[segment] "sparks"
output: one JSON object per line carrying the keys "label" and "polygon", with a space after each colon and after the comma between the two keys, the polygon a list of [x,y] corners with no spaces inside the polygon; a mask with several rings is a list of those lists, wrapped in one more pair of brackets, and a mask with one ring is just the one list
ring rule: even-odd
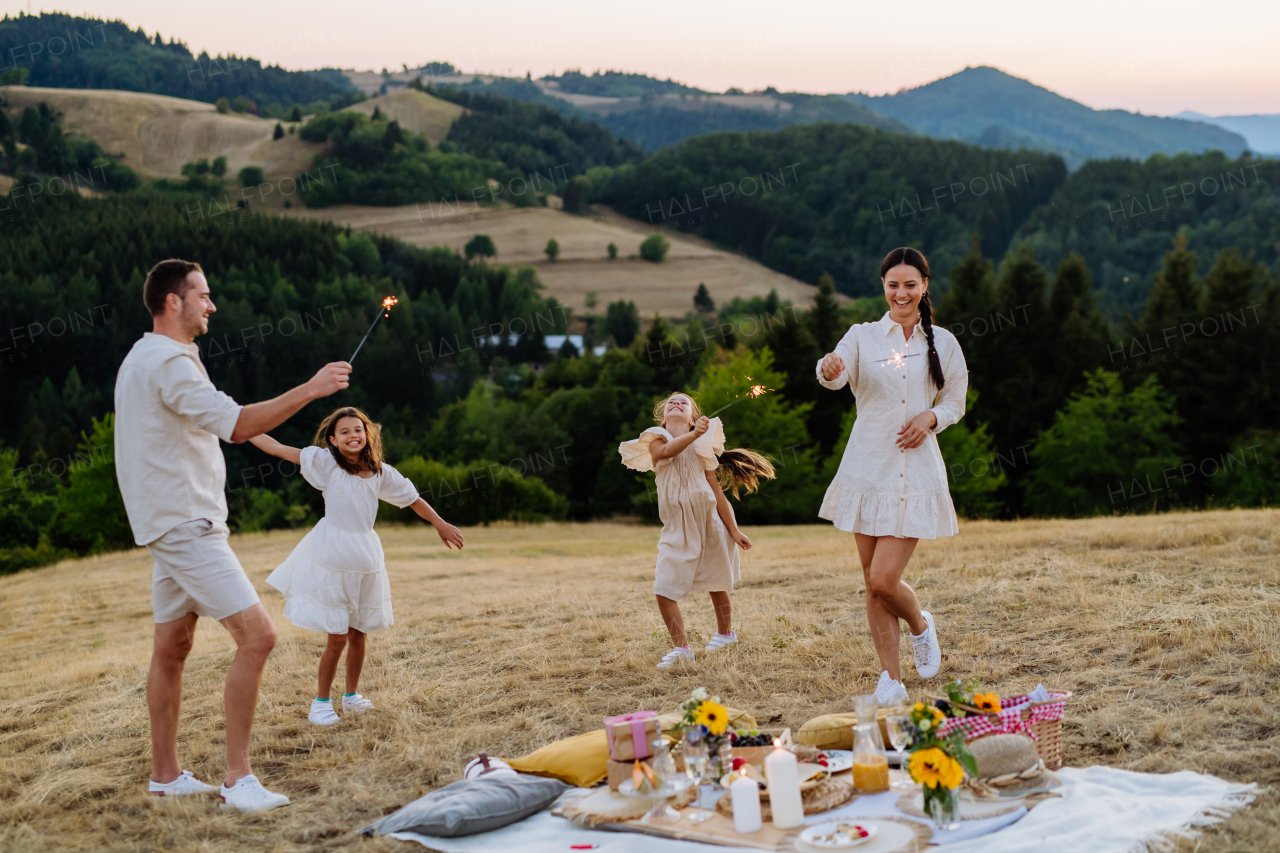
{"label": "sparks", "polygon": [[[757,398],[774,389],[768,389],[764,384],[753,384],[741,395],[735,394],[735,399],[731,402],[713,412],[709,417],[714,417],[721,412],[730,407],[746,399]],[[749,376],[743,377],[750,382],[753,379]]]}
{"label": "sparks", "polygon": [[384,316],[389,316],[389,311],[392,306],[398,303],[398,298],[393,295],[384,298],[381,303],[383,309],[376,317],[349,360],[348,363],[352,362],[375,327],[380,319]]}

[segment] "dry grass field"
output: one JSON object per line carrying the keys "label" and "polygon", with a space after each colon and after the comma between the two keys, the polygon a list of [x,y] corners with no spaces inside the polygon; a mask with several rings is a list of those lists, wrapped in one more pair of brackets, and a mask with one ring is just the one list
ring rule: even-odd
{"label": "dry grass field", "polygon": [[[682,317],[693,308],[692,296],[703,282],[717,304],[739,297],[764,296],[775,288],[781,298],[801,307],[810,305],[817,288],[772,270],[747,257],[724,251],[697,237],[667,231],[672,246],[663,262],[656,264],[638,259],[639,244],[656,229],[642,222],[626,218],[601,205],[594,205],[588,215],[577,216],[552,208],[483,208],[472,205],[419,204],[393,208],[350,206],[282,211],[285,216],[329,220],[357,231],[381,232],[418,246],[446,245],[460,252],[476,233],[488,234],[495,242],[498,262],[533,265],[549,294],[582,313],[587,292],[597,292],[601,307],[619,299],[634,300],[643,319],[657,313],[667,317]],[[560,244],[560,255],[555,263],[548,261],[543,250],[552,237]],[[618,246],[619,258],[609,261],[606,249],[611,242]]]}
{"label": "dry grass field", "polygon": [[228,157],[229,174],[233,176],[246,165],[261,166],[268,180],[294,175],[310,166],[320,146],[303,142],[294,134],[275,141],[271,140],[276,121],[250,115],[218,113],[213,104],[159,95],[112,90],[76,90],[5,85],[0,92],[13,111],[44,102],[63,116],[63,130],[96,140],[109,155],[123,155],[122,162],[137,171],[142,178],[180,177],[183,164],[202,158]]}
{"label": "dry grass field", "polygon": [[372,116],[375,109],[380,109],[389,119],[397,121],[403,129],[424,135],[435,146],[446,137],[454,120],[465,111],[462,107],[413,89],[403,89],[386,95],[374,97],[351,106],[349,110]]}
{"label": "dry grass field", "polygon": [[[149,560],[141,550],[76,561],[0,579],[0,641],[5,651],[0,699],[0,848],[7,851],[408,850],[392,839],[361,839],[353,831],[431,789],[454,780],[477,750],[515,757],[557,738],[599,728],[602,717],[641,708],[670,709],[700,684],[772,724],[798,726],[816,714],[850,709],[849,695],[871,690],[879,671],[861,610],[861,583],[847,535],[819,526],[750,529],[756,547],[744,557],[743,581],[733,599],[741,644],[672,674],[652,668],[668,645],[650,592],[657,529],[649,526],[604,523],[471,528],[465,552],[447,552],[426,526],[383,529],[398,624],[372,637],[362,690],[380,710],[324,730],[305,721],[321,639],[280,619],[282,599],[262,581],[302,535],[302,531],[238,536],[232,542],[282,631],[265,678],[254,741],[255,769],[270,786],[294,798],[289,807],[254,817],[220,812],[213,801],[161,801],[145,796],[149,751],[144,682],[150,649]],[[1037,682],[1075,692],[1065,726],[1065,760],[1074,767],[1099,763],[1152,772],[1192,769],[1269,786],[1255,804],[1177,850],[1219,853],[1276,849],[1280,772],[1280,511],[1235,511],[1076,521],[968,522],[956,538],[921,544],[906,576],[938,618],[946,675],[977,676],[1000,693],[1027,690]],[[233,646],[220,627],[203,619],[187,669],[181,743],[184,767],[215,783],[224,769],[221,685]],[[684,611],[696,644],[715,629],[707,602],[691,600]],[[914,697],[925,687],[911,674],[905,681]]]}

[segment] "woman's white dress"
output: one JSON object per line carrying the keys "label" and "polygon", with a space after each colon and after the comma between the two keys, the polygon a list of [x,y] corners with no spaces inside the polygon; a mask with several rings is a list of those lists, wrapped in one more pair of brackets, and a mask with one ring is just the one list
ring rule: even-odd
{"label": "woman's white dress", "polygon": [[350,627],[366,633],[393,625],[391,597],[381,541],[373,528],[380,499],[399,507],[408,507],[420,497],[413,483],[385,462],[381,474],[365,479],[345,472],[327,449],[312,446],[301,450],[301,473],[309,483],[324,492],[325,515],[266,580],[286,596],[284,616],[299,627],[330,634],[345,634]]}
{"label": "woman's white dress", "polygon": [[648,428],[638,439],[622,442],[619,451],[624,465],[638,471],[655,471],[659,515],[663,525],[658,546],[654,593],[679,602],[691,592],[731,591],[740,578],[740,561],[736,546],[718,513],[716,496],[705,474],[718,468],[717,456],[724,451],[724,433],[720,418],[711,418],[709,430],[677,455],[654,462],[649,451],[650,442],[660,437],[670,442],[675,438],[661,426]]}
{"label": "woman's white dress", "polygon": [[[845,371],[831,382],[822,377],[820,360],[816,369],[818,382],[832,390],[848,386],[856,397],[857,415],[837,475],[826,492],[819,514],[840,530],[870,535],[930,539],[957,534],[957,518],[948,488],[948,478],[936,435],[964,415],[968,379],[967,368],[961,348],[952,333],[936,324],[933,328],[936,347],[946,384],[939,394],[929,376],[927,340],[918,322],[910,339],[904,339],[903,328],[886,314],[878,321],[853,325],[834,349],[845,364]],[[915,416],[927,410],[934,413],[938,423],[920,446],[906,451],[895,446],[899,431]]]}

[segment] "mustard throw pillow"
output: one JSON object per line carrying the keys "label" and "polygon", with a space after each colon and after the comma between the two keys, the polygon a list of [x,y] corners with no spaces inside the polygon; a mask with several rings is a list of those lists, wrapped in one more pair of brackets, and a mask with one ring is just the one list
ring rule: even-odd
{"label": "mustard throw pillow", "polygon": [[[605,731],[601,729],[552,743],[520,758],[508,762],[516,772],[558,779],[578,787],[592,787],[606,779],[609,751]],[[727,708],[731,727],[738,729],[755,729],[756,725],[754,715],[739,709]],[[667,739],[671,739],[670,729],[681,719],[679,714],[663,714],[659,719]]]}
{"label": "mustard throw pillow", "polygon": [[[799,744],[816,747],[820,749],[836,749],[851,750],[853,745],[853,733],[852,728],[857,722],[857,715],[852,712],[822,715],[810,720],[801,727],[796,735],[796,740]],[[887,709],[879,709],[877,716],[883,742],[888,745],[888,735],[885,721]]]}

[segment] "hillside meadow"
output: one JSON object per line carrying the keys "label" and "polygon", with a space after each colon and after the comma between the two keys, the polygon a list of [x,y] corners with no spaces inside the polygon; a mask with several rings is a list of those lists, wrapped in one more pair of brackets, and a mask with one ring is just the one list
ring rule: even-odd
{"label": "hillside meadow", "polygon": [[[408,850],[392,839],[362,839],[353,831],[460,774],[463,763],[481,749],[509,757],[599,726],[602,716],[643,708],[669,709],[700,684],[770,724],[797,726],[819,713],[850,709],[849,695],[872,690],[878,669],[861,610],[862,585],[848,537],[824,526],[754,528],[734,606],[741,643],[678,672],[658,674],[652,666],[668,646],[650,591],[657,528],[619,523],[469,528],[464,552],[447,552],[425,526],[382,528],[397,615],[394,628],[372,637],[362,689],[379,710],[325,730],[305,722],[321,642],[279,618],[283,600],[263,579],[302,536],[302,530],[236,536],[232,543],[282,631],[264,682],[254,743],[255,771],[294,800],[284,809],[253,817],[222,813],[212,801],[158,801],[145,796],[149,749],[143,685],[151,646],[150,561],[141,549],[68,562],[6,578],[0,586],[0,640],[6,650],[0,691],[0,848],[17,853],[40,850]],[[1066,762],[1076,767],[1098,763],[1151,772],[1191,769],[1273,787],[1280,779],[1280,568],[1280,511],[1256,510],[1055,521],[965,522],[958,538],[922,543],[906,575],[939,620],[946,675],[975,676],[1002,695],[1044,684],[1074,692],[1064,729]],[[223,770],[221,684],[233,645],[219,626],[202,621],[187,671],[180,747],[185,767],[215,783]],[[1280,798],[1268,787],[1255,804],[1177,851],[1273,850]],[[714,625],[707,603],[690,600],[685,613],[695,643],[705,643]],[[926,687],[908,675],[913,698]]]}

